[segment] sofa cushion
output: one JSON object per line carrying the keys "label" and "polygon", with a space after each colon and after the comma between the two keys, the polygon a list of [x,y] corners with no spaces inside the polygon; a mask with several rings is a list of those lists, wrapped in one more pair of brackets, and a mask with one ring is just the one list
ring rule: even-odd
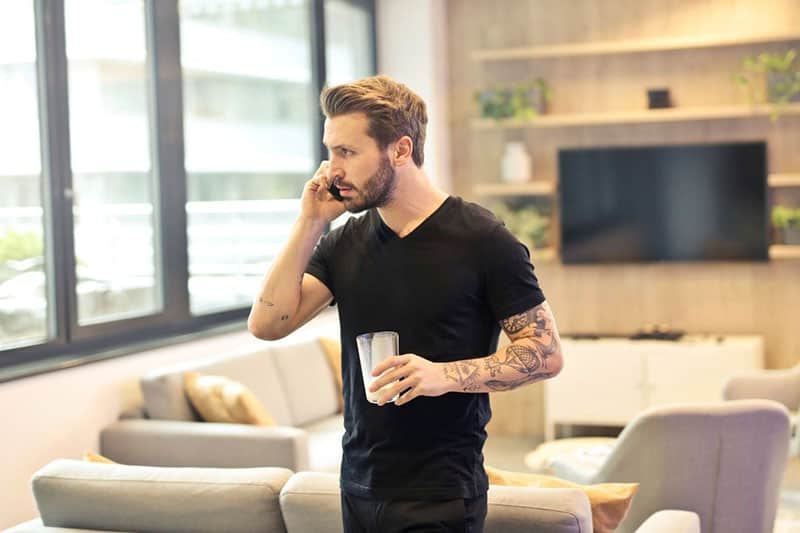
{"label": "sofa cushion", "polygon": [[338,402],[339,406],[339,412],[343,411],[343,380],[341,354],[341,344],[338,340],[328,337],[321,337],[319,341],[333,374],[335,384],[336,384]]}
{"label": "sofa cushion", "polygon": [[251,390],[279,425],[294,425],[281,378],[275,364],[273,347],[239,352],[156,370],[143,376],[140,381],[146,408],[150,418],[169,420],[200,420],[198,413],[192,408],[184,391],[183,374],[188,371],[224,376],[239,382]]}
{"label": "sofa cushion", "polygon": [[[488,495],[488,509],[485,531],[489,533],[528,533],[535,531],[554,533],[579,533],[591,531],[591,518],[588,497],[577,489],[543,489],[531,487],[513,487],[491,486]],[[342,533],[339,475],[319,472],[298,472],[284,485],[280,495],[280,504],[288,532]]]}
{"label": "sofa cushion", "polygon": [[635,483],[605,483],[585,486],[555,477],[537,474],[506,471],[487,466],[485,467],[491,485],[517,486],[530,486],[544,488],[577,488],[587,495],[591,504],[593,528],[594,533],[611,533],[615,531],[626,515],[639,484]]}
{"label": "sofa cushion", "polygon": [[309,460],[309,468],[313,471],[339,473],[342,455],[342,439],[344,432],[343,415],[337,414],[308,424],[302,427],[308,434]]}
{"label": "sofa cushion", "polygon": [[285,531],[278,500],[279,491],[292,474],[291,470],[280,468],[173,468],[91,463],[74,460],[56,460],[39,470],[33,477],[33,490],[43,523],[47,526],[128,531],[173,532],[271,532]]}
{"label": "sofa cushion", "polygon": [[262,426],[272,426],[276,425],[274,420],[261,403],[248,388],[240,383],[223,376],[217,376],[203,375],[196,372],[185,372],[184,377],[185,391],[191,403],[206,422],[238,423]]}
{"label": "sofa cushion", "polygon": [[310,422],[331,416],[338,411],[338,399],[333,374],[323,349],[317,339],[291,345],[276,345],[272,347],[275,362],[286,396],[294,425],[302,426]]}

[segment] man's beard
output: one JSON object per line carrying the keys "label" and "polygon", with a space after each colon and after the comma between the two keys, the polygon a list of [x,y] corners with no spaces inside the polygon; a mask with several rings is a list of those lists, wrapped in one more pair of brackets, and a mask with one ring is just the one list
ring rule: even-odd
{"label": "man's beard", "polygon": [[396,187],[396,173],[389,160],[388,156],[384,155],[378,169],[367,181],[359,192],[359,196],[352,199],[347,199],[345,206],[347,210],[352,213],[358,213],[376,207],[383,207],[391,200]]}

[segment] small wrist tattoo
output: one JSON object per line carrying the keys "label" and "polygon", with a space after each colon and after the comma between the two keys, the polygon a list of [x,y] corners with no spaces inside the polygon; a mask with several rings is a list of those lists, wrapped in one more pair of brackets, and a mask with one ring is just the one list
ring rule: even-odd
{"label": "small wrist tattoo", "polygon": [[273,307],[274,305],[275,304],[271,302],[266,300],[259,296],[258,301],[261,303],[269,307]]}

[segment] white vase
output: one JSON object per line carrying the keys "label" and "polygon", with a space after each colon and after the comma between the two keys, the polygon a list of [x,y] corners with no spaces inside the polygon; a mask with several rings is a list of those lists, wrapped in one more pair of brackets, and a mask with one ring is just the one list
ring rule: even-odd
{"label": "white vase", "polygon": [[505,147],[505,151],[501,163],[501,175],[502,181],[509,183],[524,183],[531,180],[532,161],[530,156],[525,149],[524,143],[520,142],[508,142]]}

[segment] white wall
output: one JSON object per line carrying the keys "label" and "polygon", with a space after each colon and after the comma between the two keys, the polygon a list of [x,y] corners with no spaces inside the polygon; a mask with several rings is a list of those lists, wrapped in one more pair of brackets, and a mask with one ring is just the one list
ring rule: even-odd
{"label": "white wall", "polygon": [[446,0],[376,0],[378,50],[378,73],[386,74],[407,85],[426,101],[429,118],[425,148],[425,170],[432,182],[448,193],[453,191],[450,167],[450,144],[447,103],[447,51]]}
{"label": "white wall", "polygon": [[[118,358],[0,384],[0,502],[0,531],[38,515],[29,482],[34,472],[47,463],[58,458],[80,458],[85,451],[98,451],[98,440],[101,429],[117,419],[119,412],[142,403],[136,377],[150,370],[177,362],[225,353],[266,344],[250,335],[243,324],[242,331],[198,340]],[[296,333],[279,342],[293,342],[320,335],[338,337],[338,321],[334,310],[328,310]]]}

